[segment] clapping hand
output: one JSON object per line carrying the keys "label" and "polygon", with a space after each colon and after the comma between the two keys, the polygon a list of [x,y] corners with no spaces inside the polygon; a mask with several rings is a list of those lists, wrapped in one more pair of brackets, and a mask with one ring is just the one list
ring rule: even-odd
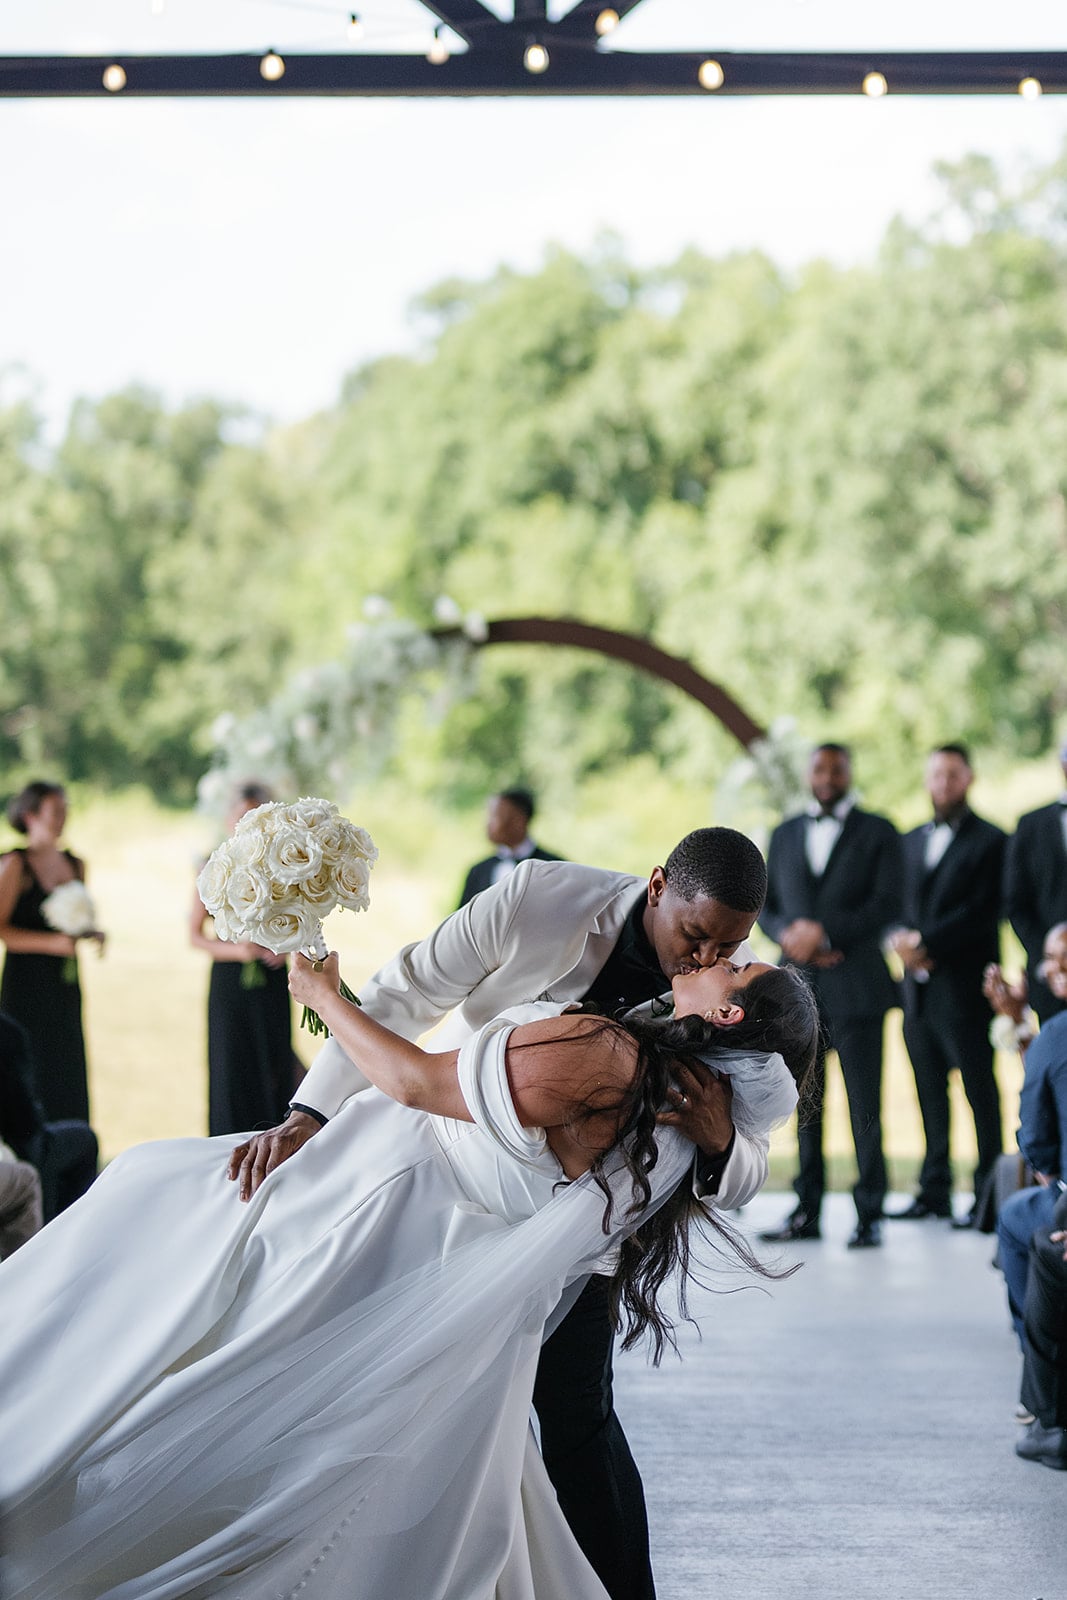
{"label": "clapping hand", "polygon": [[1028,989],[1025,976],[1021,976],[1014,984],[1008,983],[999,964],[991,963],[985,969],[983,977],[983,993],[996,1014],[1007,1016],[1017,1023],[1021,1023],[1025,1017],[1028,1000]]}

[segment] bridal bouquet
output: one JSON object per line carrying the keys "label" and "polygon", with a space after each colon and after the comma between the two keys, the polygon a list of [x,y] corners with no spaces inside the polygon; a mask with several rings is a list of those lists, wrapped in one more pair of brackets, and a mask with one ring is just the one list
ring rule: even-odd
{"label": "bridal bouquet", "polygon": [[[198,877],[198,889],[204,905],[213,916],[218,937],[227,941],[252,940],[278,954],[300,951],[314,960],[326,957],[322,920],[336,907],[358,911],[369,907],[369,873],[379,853],[367,832],[341,816],[336,806],[326,800],[304,797],[291,804],[268,802],[243,816],[228,839],[213,852]],[[316,1013],[305,1007],[302,1022],[313,1034],[329,1032]],[[341,987],[348,1000],[359,1001],[345,985]]]}
{"label": "bridal bouquet", "polygon": [[[84,883],[76,878],[58,885],[41,903],[42,916],[51,928],[72,938],[77,939],[97,933],[97,919],[95,907]],[[74,983],[77,979],[77,964],[74,955],[64,958],[62,977],[65,982]]]}

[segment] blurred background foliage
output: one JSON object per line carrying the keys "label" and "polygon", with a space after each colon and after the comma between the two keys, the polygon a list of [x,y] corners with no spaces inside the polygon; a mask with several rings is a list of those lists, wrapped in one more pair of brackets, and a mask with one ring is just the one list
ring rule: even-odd
{"label": "blurred background foliage", "polygon": [[[647,636],[724,684],[760,723],[791,716],[806,733],[852,741],[868,800],[890,810],[915,793],[920,755],[938,739],[964,738],[1005,766],[1039,756],[1054,740],[1067,710],[1063,652],[1067,598],[1067,155],[1009,182],[979,155],[941,170],[944,206],[920,226],[893,223],[875,263],[845,270],[817,262],[791,277],[758,253],[711,259],[691,252],[659,270],[637,271],[608,237],[588,260],[551,250],[538,272],[437,285],[412,308],[422,348],[354,371],[334,409],[281,431],[205,399],[173,411],[139,388],[75,406],[64,439],[48,449],[30,404],[13,402],[0,413],[0,758],[10,786],[39,771],[108,788],[143,785],[166,804],[187,804],[209,755],[213,719],[255,710],[291,672],[338,655],[366,596],[385,595],[400,614],[430,625],[439,595],[488,616],[569,615]],[[602,780],[639,785],[649,769],[707,795],[739,749],[698,707],[636,672],[579,652],[496,646],[481,658],[479,693],[438,716],[401,718],[398,766],[407,783],[462,811],[500,782],[529,781],[561,811]]]}
{"label": "blurred background foliage", "polygon": [[[941,171],[943,207],[921,225],[893,224],[874,263],[843,270],[818,261],[792,276],[758,253],[712,260],[691,251],[665,268],[637,271],[608,237],[587,260],[553,250],[537,272],[437,285],[411,309],[420,350],[354,371],[333,409],[284,430],[206,399],[173,410],[141,388],[77,404],[58,443],[0,378],[0,767],[8,793],[32,775],[72,784],[71,844],[86,854],[111,946],[105,962],[85,961],[96,1117],[109,1154],[140,1137],[201,1128],[205,961],[188,947],[184,926],[195,861],[217,841],[207,820],[181,814],[211,756],[213,724],[262,709],[294,675],[339,658],[369,596],[386,596],[398,616],[430,627],[441,595],[482,616],[566,615],[643,635],[721,683],[787,746],[824,736],[851,741],[866,802],[907,827],[925,815],[920,762],[932,742],[964,737],[980,752],[976,806],[1005,825],[1057,791],[1053,743],[1067,722],[1067,153],[1052,166],[1006,179],[978,155]],[[354,982],[453,908],[466,865],[485,851],[480,804],[501,783],[529,782],[541,798],[536,836],[569,857],[645,874],[686,829],[717,819],[761,830],[777,818],[721,780],[741,751],[698,705],[634,671],[579,651],[496,645],[479,656],[477,694],[414,696],[400,708],[394,762],[341,797],[382,846],[372,914],[330,928]],[[913,1091],[894,1016],[887,1088],[888,1149],[904,1185],[920,1140]],[[848,1133],[839,1089],[831,1086],[831,1151],[847,1165]],[[1005,1132],[1012,1135],[1018,1062],[1005,1062]],[[774,1158],[783,1177],[794,1159],[784,1132]]]}

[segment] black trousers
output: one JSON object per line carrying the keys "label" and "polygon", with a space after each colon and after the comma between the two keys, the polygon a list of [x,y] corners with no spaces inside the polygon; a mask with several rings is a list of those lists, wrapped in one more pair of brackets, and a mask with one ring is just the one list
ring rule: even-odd
{"label": "black trousers", "polygon": [[[860,1223],[879,1219],[888,1183],[882,1142],[881,1105],[884,1017],[848,1017],[832,1022],[823,1017],[828,1043],[838,1054],[846,1090],[858,1175],[853,1196]],[[798,1129],[799,1172],[794,1184],[800,1210],[813,1219],[819,1216],[825,1185],[822,1108],[826,1054],[821,1055],[814,1070],[813,1097],[816,1106]]]}
{"label": "black trousers", "polygon": [[1046,1230],[1035,1232],[1030,1252],[1024,1314],[1025,1340],[1021,1400],[1045,1428],[1067,1428],[1067,1263],[1064,1259],[1064,1241],[1053,1245]]}
{"label": "black trousers", "polygon": [[904,1037],[914,1072],[927,1149],[919,1176],[919,1199],[936,1209],[949,1203],[953,1185],[950,1158],[950,1118],[948,1086],[950,1071],[958,1069],[974,1117],[978,1158],[973,1180],[976,1201],[1003,1148],[999,1094],[994,1071],[993,1048],[988,1038],[989,1009],[964,1010],[951,1004],[951,997],[933,990],[918,997],[918,1003],[905,1014]]}
{"label": "black trousers", "polygon": [[98,1166],[98,1144],[96,1136],[89,1124],[83,1121],[68,1120],[46,1123],[33,1139],[26,1156],[37,1168],[41,1179],[44,1222],[48,1222],[85,1193],[96,1178]]}
{"label": "black trousers", "polygon": [[612,1365],[614,1335],[609,1316],[609,1279],[593,1276],[564,1320],[543,1346],[533,1396],[539,1423],[543,1458],[564,1515],[578,1543],[613,1600],[654,1600],[646,1509],[640,1476],[613,1408]]}

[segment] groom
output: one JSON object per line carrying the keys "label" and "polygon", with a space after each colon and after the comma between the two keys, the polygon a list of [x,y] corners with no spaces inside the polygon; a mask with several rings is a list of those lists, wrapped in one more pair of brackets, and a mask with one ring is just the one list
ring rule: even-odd
{"label": "groom", "polygon": [[[609,1015],[662,995],[678,973],[712,965],[733,955],[752,928],[766,891],[766,868],[757,847],[743,835],[726,828],[702,828],[686,836],[646,881],[636,877],[565,862],[524,861],[501,882],[474,897],[421,942],[403,948],[360,992],[366,1013],[401,1035],[414,1040],[451,1011],[455,1013],[433,1041],[442,1050],[453,1048],[510,1005],[537,998],[559,1005],[588,1001]],[[545,1464],[575,1538],[613,1600],[654,1600],[643,1486],[611,1401],[613,1333],[608,1310],[608,1279],[594,1276],[543,1348],[534,1394]],[[744,1204],[761,1187],[767,1172],[767,1143],[733,1130],[728,1088],[711,1073],[688,1071],[669,1118],[697,1147],[695,1192],[726,1208]],[[248,1199],[266,1175],[300,1148],[367,1081],[332,1038],[318,1054],[285,1123],[240,1145],[231,1156],[230,1176],[239,1179],[241,1199]]]}

